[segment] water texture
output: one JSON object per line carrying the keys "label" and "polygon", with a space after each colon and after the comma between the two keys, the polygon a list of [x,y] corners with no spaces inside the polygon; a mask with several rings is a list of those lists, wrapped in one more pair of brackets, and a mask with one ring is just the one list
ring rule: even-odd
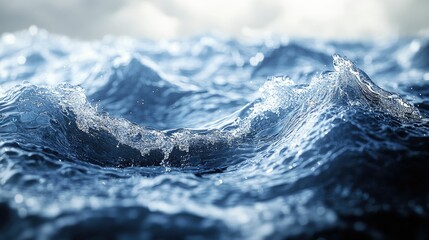
{"label": "water texture", "polygon": [[2,34],[0,43],[0,239],[323,239],[428,239],[429,233],[429,37],[376,41],[343,42],[305,39],[287,39],[273,36],[259,41],[240,41],[211,34],[174,41],[153,41],[111,36],[95,42],[82,42],[32,27],[26,31]]}

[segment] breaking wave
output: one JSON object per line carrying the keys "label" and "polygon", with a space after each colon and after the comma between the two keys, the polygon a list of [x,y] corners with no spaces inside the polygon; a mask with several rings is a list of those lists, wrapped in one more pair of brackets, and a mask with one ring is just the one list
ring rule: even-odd
{"label": "breaking wave", "polygon": [[[0,222],[0,232],[5,237],[26,239],[37,235],[52,239],[89,237],[142,238],[194,237],[215,238],[279,238],[356,237],[387,239],[398,234],[429,236],[424,224],[428,222],[429,123],[427,119],[429,107],[427,58],[427,39],[401,40],[383,49],[374,43],[350,43],[311,41],[249,44],[214,36],[206,36],[185,40],[160,43],[126,38],[106,38],[98,42],[80,42],[38,30],[3,35],[0,44],[0,186],[0,213],[4,218]],[[358,65],[368,69],[370,73],[378,78],[373,81]],[[356,63],[334,52],[349,55]],[[389,229],[402,226],[397,232]],[[106,225],[117,230],[106,230]]]}

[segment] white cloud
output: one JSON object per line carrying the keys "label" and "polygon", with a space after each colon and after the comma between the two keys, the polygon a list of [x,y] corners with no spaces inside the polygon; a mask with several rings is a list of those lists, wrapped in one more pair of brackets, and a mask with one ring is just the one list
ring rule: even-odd
{"label": "white cloud", "polygon": [[282,6],[283,12],[282,16],[271,24],[269,28],[276,32],[307,37],[338,38],[363,38],[381,36],[391,36],[396,33],[388,18],[383,10],[383,7],[380,1],[366,0],[355,1],[353,0],[327,0],[321,1],[301,0],[299,1],[285,1]]}
{"label": "white cloud", "polygon": [[150,2],[131,2],[130,4],[126,5],[118,11],[109,16],[109,20],[108,24],[112,29],[111,31],[115,34],[120,34],[125,35],[130,34],[141,37],[160,38],[172,38],[177,36],[178,20],[175,18],[167,15]]}
{"label": "white cloud", "polygon": [[398,35],[415,34],[423,28],[429,28],[429,0],[399,0],[395,1],[385,0],[322,0],[197,0],[121,0],[65,0],[61,1],[39,0],[30,1],[24,0],[18,0],[10,1],[0,0],[0,32],[19,30],[35,24],[50,31],[83,38],[99,38],[106,34],[119,35],[128,35],[136,37],[145,37],[157,39],[183,37],[213,31],[217,31],[231,36],[244,37],[251,35],[259,36],[266,33],[274,33],[292,36],[335,38],[387,37]]}

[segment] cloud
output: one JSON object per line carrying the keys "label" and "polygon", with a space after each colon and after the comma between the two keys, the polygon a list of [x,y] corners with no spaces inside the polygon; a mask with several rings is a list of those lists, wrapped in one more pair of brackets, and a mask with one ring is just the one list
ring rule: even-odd
{"label": "cloud", "polygon": [[259,36],[269,33],[274,33],[291,36],[338,38],[384,37],[415,34],[420,30],[429,27],[429,15],[427,11],[429,7],[429,0],[398,0],[393,2],[388,0],[363,0],[359,1],[351,0],[302,0],[298,1],[288,0],[207,0],[203,1],[187,0],[65,0],[60,1],[38,0],[16,0],[12,1],[0,0],[0,32],[21,30],[34,24],[49,31],[86,39],[99,38],[107,34],[114,35],[126,35],[159,39],[183,37],[213,31],[217,31],[231,36],[240,37]]}
{"label": "cloud", "polygon": [[115,34],[127,35],[131,33],[134,35],[141,37],[160,38],[175,38],[178,34],[178,29],[179,20],[176,18],[168,15],[163,12],[153,4],[150,2],[141,2],[135,1],[123,7],[108,17],[107,25],[109,25],[110,31]]}
{"label": "cloud", "polygon": [[12,1],[0,1],[0,32],[21,30],[27,28],[31,25],[36,25],[53,32],[70,35],[76,37],[93,38],[102,36],[108,31],[110,27],[104,24],[114,12],[123,5],[127,5],[131,1],[101,0],[63,0],[59,1],[39,0],[25,1],[27,0],[16,0]]}
{"label": "cloud", "polygon": [[321,1],[301,0],[299,1],[285,1],[282,7],[283,13],[282,17],[273,22],[270,27],[273,31],[302,36],[307,37],[315,37],[332,38],[330,37],[345,38],[375,37],[378,35],[393,35],[395,32],[385,14],[381,1],[363,0],[359,1],[347,0],[327,0]]}

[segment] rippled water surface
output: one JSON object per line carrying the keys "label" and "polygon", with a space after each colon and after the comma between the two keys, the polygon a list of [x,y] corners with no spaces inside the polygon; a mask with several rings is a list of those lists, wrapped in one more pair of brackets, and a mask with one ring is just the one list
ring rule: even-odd
{"label": "rippled water surface", "polygon": [[95,42],[83,42],[32,28],[27,31],[1,35],[0,44],[0,239],[201,239],[324,239],[429,239],[429,39],[425,37],[365,42],[342,42],[270,37],[260,41],[245,42],[214,35],[207,35],[177,41],[159,42],[111,36]]}

